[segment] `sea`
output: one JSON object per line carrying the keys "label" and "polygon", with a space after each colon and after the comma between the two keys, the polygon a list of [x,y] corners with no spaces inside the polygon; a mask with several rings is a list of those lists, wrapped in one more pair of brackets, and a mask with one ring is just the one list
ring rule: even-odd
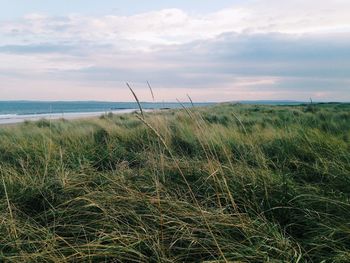
{"label": "sea", "polygon": [[[59,119],[61,118],[70,119],[99,116],[111,112],[115,114],[128,113],[138,110],[139,106],[136,102],[111,102],[89,101],[0,101],[0,124],[9,124],[27,121],[33,121],[43,119]],[[155,103],[147,102],[140,102],[142,109],[146,110],[174,109],[184,107],[191,107],[192,103],[164,102]],[[206,106],[211,105],[214,103],[194,103],[193,106]]]}
{"label": "sea", "polygon": [[[111,102],[89,101],[0,101],[0,124],[9,124],[27,121],[33,121],[43,119],[61,119],[59,118],[70,119],[99,116],[111,112],[115,114],[129,113],[139,109],[137,102]],[[140,102],[143,109],[147,110],[174,109],[178,108],[196,106],[207,106],[215,104],[210,102],[196,103],[190,104],[192,103],[164,102],[158,102],[154,103],[150,102]],[[265,105],[294,105],[299,104],[302,102],[290,101],[238,101],[235,103]]]}

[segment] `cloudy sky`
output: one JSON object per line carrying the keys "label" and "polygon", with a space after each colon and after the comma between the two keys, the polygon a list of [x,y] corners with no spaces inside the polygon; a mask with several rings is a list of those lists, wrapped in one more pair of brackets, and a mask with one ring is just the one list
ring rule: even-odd
{"label": "cloudy sky", "polygon": [[157,100],[172,101],[185,98],[187,93],[196,101],[273,100],[307,100],[311,97],[316,101],[350,101],[350,0],[292,0],[288,1],[274,0],[155,0],[149,1],[131,0],[127,1],[111,0],[0,0],[0,100],[93,100],[126,101],[133,100],[124,82],[131,83],[142,101],[152,100],[146,83],[147,79],[152,84]]}

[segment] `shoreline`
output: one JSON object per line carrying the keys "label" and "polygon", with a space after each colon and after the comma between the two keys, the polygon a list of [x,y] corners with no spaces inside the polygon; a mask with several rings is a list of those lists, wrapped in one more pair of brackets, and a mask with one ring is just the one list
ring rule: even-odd
{"label": "shoreline", "polygon": [[5,117],[5,115],[1,116],[0,114],[0,126],[5,125],[18,124],[22,123],[26,121],[38,121],[42,119],[51,120],[57,120],[61,119],[72,120],[88,118],[98,117],[102,115],[110,113],[117,114],[123,114],[132,113],[138,110],[136,109],[125,109],[121,110],[104,111],[94,112],[78,112],[60,113],[42,114],[20,115],[9,115],[9,117]]}

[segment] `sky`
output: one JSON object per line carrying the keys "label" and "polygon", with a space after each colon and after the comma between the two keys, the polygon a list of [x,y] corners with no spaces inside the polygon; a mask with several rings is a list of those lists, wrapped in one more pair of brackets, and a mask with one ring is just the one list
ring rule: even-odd
{"label": "sky", "polygon": [[152,97],[147,86],[147,80],[151,83],[157,101],[185,100],[188,94],[194,101],[276,100],[327,101],[350,101],[350,0],[292,0],[288,1],[272,0],[182,0],[178,1],[162,0],[147,1],[91,0],[0,0],[0,100],[77,100],[130,101],[134,99],[124,83],[129,82],[142,101],[151,101]]}

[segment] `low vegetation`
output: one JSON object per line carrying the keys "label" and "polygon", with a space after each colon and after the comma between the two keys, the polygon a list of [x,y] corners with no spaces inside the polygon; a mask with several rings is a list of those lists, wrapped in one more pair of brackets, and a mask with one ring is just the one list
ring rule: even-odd
{"label": "low vegetation", "polygon": [[205,108],[191,108],[134,115],[107,115],[97,119],[73,121],[41,121],[0,128],[0,262],[350,262],[350,104],[318,104],[294,106],[275,106],[224,104]]}

